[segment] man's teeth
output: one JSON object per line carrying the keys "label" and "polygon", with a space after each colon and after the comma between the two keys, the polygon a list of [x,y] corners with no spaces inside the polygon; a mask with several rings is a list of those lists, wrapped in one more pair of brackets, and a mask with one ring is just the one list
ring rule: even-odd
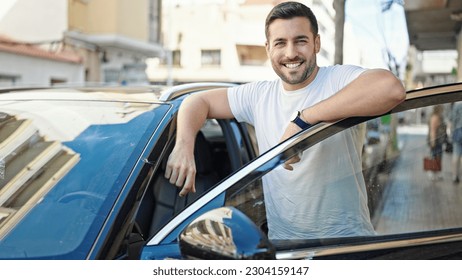
{"label": "man's teeth", "polygon": [[301,65],[301,63],[292,63],[290,64],[285,64],[285,67],[290,68],[295,68]]}

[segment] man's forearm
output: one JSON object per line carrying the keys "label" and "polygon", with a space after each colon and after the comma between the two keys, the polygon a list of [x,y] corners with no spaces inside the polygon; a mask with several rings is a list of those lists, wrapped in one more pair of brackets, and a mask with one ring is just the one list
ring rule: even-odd
{"label": "man's forearm", "polygon": [[229,119],[234,117],[229,106],[227,95],[227,88],[218,88],[191,95],[184,100],[179,110],[177,122],[177,143],[184,142],[189,143],[194,140],[197,133],[201,128],[206,120],[212,118],[225,119]]}
{"label": "man's forearm", "polygon": [[197,133],[201,128],[205,122],[207,118],[230,118],[232,115],[229,107],[226,93],[227,89],[218,89],[195,94],[190,96],[185,99],[179,109],[177,120],[177,124],[176,143],[168,159],[165,172],[165,178],[169,179],[170,183],[182,188],[179,194],[182,197],[190,192],[195,192],[195,179],[196,171],[194,153],[195,138]]}
{"label": "man's forearm", "polygon": [[309,108],[302,111],[302,118],[309,123],[328,122],[354,116],[370,116],[379,115],[387,112],[403,101],[405,97],[405,91],[401,82],[391,72],[384,70],[379,69],[375,70],[368,70],[362,74],[335,95]]}
{"label": "man's forearm", "polygon": [[176,144],[184,145],[193,147],[196,134],[200,130],[207,118],[208,112],[208,106],[203,101],[200,97],[192,95],[187,98],[182,104],[179,110],[177,122],[177,127]]}
{"label": "man's forearm", "polygon": [[190,96],[182,104],[179,110],[177,124],[176,142],[173,150],[169,157],[166,167],[165,174],[165,178],[169,179],[170,183],[182,188],[179,195],[183,196],[190,192],[195,192],[195,177],[196,171],[194,155],[194,147],[196,134],[200,129],[205,121],[207,114],[208,107],[205,107],[201,99],[194,96]]}

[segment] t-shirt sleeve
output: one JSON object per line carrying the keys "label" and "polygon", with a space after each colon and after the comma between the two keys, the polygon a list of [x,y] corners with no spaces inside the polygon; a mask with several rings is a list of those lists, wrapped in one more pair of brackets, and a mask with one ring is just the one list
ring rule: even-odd
{"label": "t-shirt sleeve", "polygon": [[359,66],[351,65],[336,65],[333,70],[335,74],[330,76],[333,78],[331,82],[334,92],[337,92],[343,88],[367,70],[367,69],[363,68]]}
{"label": "t-shirt sleeve", "polygon": [[237,121],[241,122],[245,122],[253,125],[255,118],[254,119],[255,114],[254,110],[258,101],[258,89],[260,88],[259,83],[249,83],[246,84],[228,88],[228,99],[231,110],[233,114]]}

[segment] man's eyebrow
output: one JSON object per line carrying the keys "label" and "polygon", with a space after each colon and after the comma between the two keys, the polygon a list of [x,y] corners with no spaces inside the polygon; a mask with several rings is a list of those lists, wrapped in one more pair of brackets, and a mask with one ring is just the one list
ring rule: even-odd
{"label": "man's eyebrow", "polygon": [[[294,40],[307,39],[309,40],[309,36],[305,35],[298,35],[300,36],[296,36],[294,39]],[[288,39],[286,38],[277,38],[272,41],[274,42],[281,42],[288,41]]]}
{"label": "man's eyebrow", "polygon": [[287,39],[283,38],[277,38],[272,41],[275,42],[287,41]]}
{"label": "man's eyebrow", "polygon": [[309,39],[309,36],[305,35],[300,35],[295,37],[296,40],[301,39]]}

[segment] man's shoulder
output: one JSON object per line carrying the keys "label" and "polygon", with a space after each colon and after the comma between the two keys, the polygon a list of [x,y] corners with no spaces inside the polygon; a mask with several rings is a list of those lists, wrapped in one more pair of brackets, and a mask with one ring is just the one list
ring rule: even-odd
{"label": "man's shoulder", "polygon": [[321,78],[318,80],[327,81],[331,83],[337,84],[341,87],[355,79],[361,74],[365,72],[367,69],[360,66],[347,64],[341,64],[343,65],[336,64],[338,65],[334,65],[321,67],[319,73]]}
{"label": "man's shoulder", "polygon": [[349,71],[366,70],[366,69],[360,66],[351,64],[337,64],[333,65],[325,66],[320,67],[321,70],[326,72]]}

